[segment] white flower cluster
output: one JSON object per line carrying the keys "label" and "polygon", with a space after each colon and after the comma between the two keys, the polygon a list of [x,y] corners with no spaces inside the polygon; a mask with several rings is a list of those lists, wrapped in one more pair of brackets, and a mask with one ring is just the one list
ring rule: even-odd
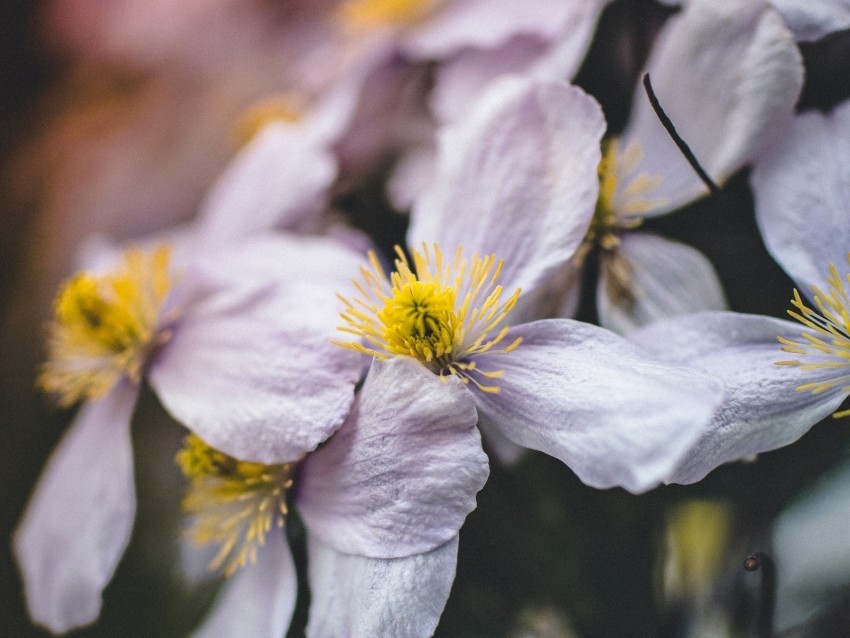
{"label": "white flower cluster", "polygon": [[[508,465],[529,448],[563,461],[587,486],[642,493],[665,483],[695,484],[719,466],[788,445],[840,408],[850,389],[850,101],[828,113],[795,111],[805,78],[799,44],[850,27],[850,11],[841,0],[688,0],[666,10],[645,65],[661,105],[707,174],[720,185],[748,166],[758,225],[770,254],[797,283],[790,320],[731,312],[712,262],[695,248],[644,230],[656,220],[710,194],[637,84],[626,124],[615,136],[595,98],[573,84],[609,0],[344,0],[316,3],[293,0],[280,9],[279,24],[249,31],[280,58],[264,70],[278,83],[242,120],[243,146],[209,190],[193,221],[120,246],[113,242],[85,252],[83,269],[64,284],[56,297],[39,385],[66,406],[80,404],[69,430],[47,464],[13,538],[31,620],[58,634],[94,622],[100,614],[103,593],[130,541],[136,509],[131,426],[139,393],[148,387],[188,435],[176,461],[185,477],[183,509],[190,541],[216,549],[212,565],[225,579],[213,608],[195,631],[198,636],[285,636],[299,589],[285,530],[294,509],[305,527],[310,598],[308,636],[432,636],[454,584],[459,532],[490,472],[488,454]],[[175,2],[172,16],[150,15],[183,36],[158,42],[164,52],[184,38],[197,41],[187,66],[227,62],[225,47],[247,46],[216,21],[217,48],[193,31],[204,16]],[[161,63],[128,26],[124,39],[99,43],[151,69]],[[574,319],[588,273],[597,273],[595,325]],[[379,183],[381,205],[346,201],[366,183]],[[390,231],[407,223],[406,242]],[[215,1],[210,15],[231,16]]]}

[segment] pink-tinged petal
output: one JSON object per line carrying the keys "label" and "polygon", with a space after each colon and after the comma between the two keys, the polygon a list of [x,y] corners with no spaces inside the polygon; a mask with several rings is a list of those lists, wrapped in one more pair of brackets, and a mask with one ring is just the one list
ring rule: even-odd
{"label": "pink-tinged petal", "polygon": [[130,422],[138,391],[136,387],[122,382],[102,399],[84,405],[47,464],[14,537],[13,548],[22,574],[28,609],[34,622],[58,633],[89,624],[97,619],[102,605],[102,592],[111,578],[130,538],[136,507]]}
{"label": "pink-tinged petal", "polygon": [[488,49],[499,46],[513,36],[523,34],[550,38],[567,26],[580,6],[589,0],[562,0],[555,2],[548,0],[530,0],[520,3],[509,0],[455,0],[446,3],[404,38],[402,45],[404,52],[411,57],[441,59],[446,58],[468,47]]}
{"label": "pink-tinged petal", "polygon": [[667,362],[686,364],[700,368],[722,380],[726,389],[724,400],[709,426],[703,429],[698,441],[667,482],[690,483],[698,481],[719,465],[790,444],[804,434],[810,427],[836,410],[840,405],[844,396],[840,388],[817,395],[795,390],[802,384],[834,375],[835,370],[803,371],[797,367],[776,365],[777,361],[793,359],[793,355],[781,351],[777,336],[799,341],[803,329],[800,324],[768,317],[727,312],[706,312],[660,322],[630,335],[633,340]]}
{"label": "pink-tinged petal", "polygon": [[453,58],[442,62],[436,70],[435,83],[431,99],[431,106],[437,118],[443,122],[452,122],[459,118],[492,81],[500,75],[508,73],[521,73],[542,79],[561,80],[571,80],[584,58],[593,36],[598,18],[607,1],[585,1],[564,3],[565,10],[569,11],[565,28],[551,40],[526,35],[512,38],[497,48],[491,49],[471,48],[463,50]]}
{"label": "pink-tinged petal", "polygon": [[829,115],[812,112],[797,117],[791,127],[785,130],[783,138],[757,164],[751,176],[757,220],[767,248],[783,268],[803,289],[803,294],[809,294],[811,284],[822,285],[828,274],[828,265],[832,262],[842,273],[850,250],[850,179],[847,174],[850,163],[850,102],[846,102]]}
{"label": "pink-tinged petal", "polygon": [[379,559],[341,553],[312,535],[308,535],[308,573],[311,591],[310,615],[306,633],[309,638],[369,638],[376,636],[428,637],[433,635],[449,595],[455,575],[458,545],[457,536],[429,552],[402,558]]}
{"label": "pink-tinged petal", "polygon": [[468,253],[495,254],[506,261],[500,281],[508,291],[520,287],[528,293],[571,258],[585,235],[595,208],[598,191],[597,167],[600,160],[599,143],[605,124],[598,104],[581,90],[563,83],[539,81],[509,76],[494,82],[467,115],[441,137],[435,181],[414,208],[408,238],[411,246],[435,242],[450,256],[461,244]]}
{"label": "pink-tinged petal", "polygon": [[[725,2],[692,2],[687,4],[681,14],[670,18],[654,47],[647,68],[660,103],[709,175],[719,184],[756,156],[790,122],[803,79],[801,55],[780,16],[765,2],[757,0],[730,0]],[[708,192],[655,116],[642,87],[638,87],[634,96],[633,114],[623,137],[623,149],[634,143],[643,154],[634,166],[624,171],[633,175],[644,173],[660,178],[660,183],[647,196],[660,200],[650,213],[657,214],[677,208]],[[628,209],[628,198],[624,193],[617,208]],[[630,183],[624,174],[622,184]]]}
{"label": "pink-tinged petal", "polygon": [[563,461],[588,485],[601,488],[620,486],[634,492],[644,491],[667,479],[709,422],[721,399],[722,388],[713,378],[689,368],[661,363],[649,354],[615,334],[600,328],[567,319],[552,319],[522,325],[510,331],[508,341],[522,335],[522,345],[508,354],[478,357],[481,370],[504,369],[504,376],[498,379],[499,394],[474,393],[481,415],[510,439],[523,446],[543,451]]}
{"label": "pink-tinged petal", "polygon": [[794,33],[798,41],[810,41],[817,40],[831,33],[850,28],[850,2],[846,0],[771,0],[772,4],[782,16],[788,26]]}
{"label": "pink-tinged petal", "polygon": [[293,228],[307,215],[314,215],[321,211],[329,188],[336,176],[336,163],[331,153],[298,124],[280,122],[266,126],[231,163],[210,191],[200,213],[199,230],[205,241],[224,243],[256,232],[278,228]]}
{"label": "pink-tinged petal", "polygon": [[649,233],[625,233],[617,250],[617,259],[622,259],[629,269],[629,288],[632,298],[627,300],[617,299],[617,287],[609,269],[602,267],[597,293],[597,305],[601,325],[621,334],[626,334],[637,328],[668,317],[708,310],[724,310],[727,306],[724,293],[716,272],[708,259],[694,248]]}
{"label": "pink-tinged petal", "polygon": [[[211,445],[231,455],[264,463],[279,463],[297,460],[331,435],[341,425],[353,401],[353,387],[361,375],[361,356],[331,343],[337,337],[338,303],[333,294],[347,285],[344,281],[356,261],[349,252],[328,240],[303,238],[300,242],[279,238],[249,241],[244,250],[219,251],[217,262],[198,266],[204,277],[223,286],[185,308],[169,339],[153,361],[148,377],[165,407],[177,419]],[[247,282],[244,288],[236,288],[239,278]]]}
{"label": "pink-tinged petal", "polygon": [[256,564],[249,564],[241,568],[224,583],[210,612],[199,628],[192,634],[194,638],[216,638],[226,636],[256,636],[281,637],[286,635],[295,605],[297,590],[296,572],[291,553],[281,530],[274,529],[266,537],[266,545],[259,551]]}
{"label": "pink-tinged petal", "polygon": [[476,493],[483,487],[489,472],[487,457],[482,450],[474,402],[465,387],[454,377],[444,381],[410,358],[398,357],[385,362],[375,361],[346,422],[327,444],[306,458],[297,484],[299,510],[309,530],[326,543],[343,552],[381,558],[395,558],[428,551],[452,538],[476,504]]}

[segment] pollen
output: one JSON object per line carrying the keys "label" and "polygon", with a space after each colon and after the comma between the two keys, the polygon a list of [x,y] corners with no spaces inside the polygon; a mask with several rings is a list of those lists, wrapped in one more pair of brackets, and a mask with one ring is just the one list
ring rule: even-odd
{"label": "pollen", "polygon": [[415,23],[426,17],[437,4],[439,0],[349,0],[342,4],[339,10],[339,16],[343,24],[350,28],[364,30],[392,26],[403,26]]}
{"label": "pollen", "polygon": [[181,507],[192,519],[186,535],[197,545],[218,544],[218,551],[208,567],[212,571],[222,570],[226,577],[232,576],[239,568],[256,562],[259,549],[265,544],[266,535],[274,528],[282,529],[287,514],[286,491],[291,487],[294,464],[267,465],[238,460],[211,447],[193,433],[185,438],[183,449],[177,455],[176,460],[189,484]]}
{"label": "pollen", "polygon": [[[827,292],[816,286],[812,286],[815,309],[807,306],[796,288],[791,303],[794,308],[787,313],[812,331],[802,332],[799,342],[778,336],[779,342],[783,344],[782,351],[797,355],[796,359],[777,361],[777,365],[794,366],[804,370],[834,370],[834,374],[827,379],[802,384],[795,390],[819,394],[838,387],[844,394],[850,394],[850,310],[850,299],[845,283],[834,265],[830,263]],[[850,409],[832,414],[837,418],[850,414]],[[846,277],[850,283],[850,273]]]}
{"label": "pollen", "polygon": [[268,97],[257,102],[247,108],[238,119],[235,129],[235,134],[238,144],[244,145],[251,141],[265,126],[277,122],[289,124],[296,124],[302,119],[303,108],[299,107],[295,98],[287,94],[282,94]]}
{"label": "pollen", "polygon": [[57,394],[60,404],[69,405],[81,399],[94,399],[106,394],[122,375],[138,383],[150,347],[167,337],[167,332],[159,330],[161,307],[171,285],[169,277],[170,248],[162,246],[150,251],[131,248],[125,252],[121,263],[115,272],[103,275],[83,273],[73,277],[61,287],[54,305],[54,316],[48,327],[48,359],[42,368],[38,381],[42,389]]}
{"label": "pollen", "polygon": [[504,263],[492,254],[482,258],[475,254],[471,260],[464,257],[462,248],[458,248],[452,261],[446,261],[438,246],[433,245],[433,252],[424,243],[421,251],[411,250],[413,267],[400,247],[396,247],[395,271],[388,277],[374,252],[369,253],[370,267],[361,267],[361,278],[353,282],[358,294],[353,300],[340,296],[345,308],[341,316],[345,323],[339,330],[357,336],[359,341],[334,341],[338,345],[384,360],[396,356],[406,356],[417,360],[442,378],[456,374],[464,384],[471,382],[486,392],[498,392],[499,388],[491,381],[504,375],[504,371],[482,369],[475,358],[485,353],[508,353],[520,345],[520,337],[505,345],[509,327],[503,324],[519,299],[519,288],[502,303],[503,287],[497,283]]}

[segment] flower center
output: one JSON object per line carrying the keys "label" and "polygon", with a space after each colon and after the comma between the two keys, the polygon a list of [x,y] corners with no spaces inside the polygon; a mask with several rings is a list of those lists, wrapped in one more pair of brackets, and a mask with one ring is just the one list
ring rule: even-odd
{"label": "flower center", "polygon": [[334,342],[341,346],[382,359],[398,356],[410,356],[441,376],[456,375],[465,383],[472,382],[486,392],[498,392],[499,388],[486,381],[504,375],[500,370],[481,370],[474,359],[485,353],[507,353],[519,346],[520,338],[505,346],[500,346],[510,327],[501,325],[515,305],[520,293],[518,288],[505,303],[501,303],[502,288],[497,282],[503,263],[492,254],[481,259],[476,253],[470,262],[462,256],[462,248],[458,249],[452,262],[444,262],[442,251],[434,244],[433,253],[424,244],[422,252],[412,250],[413,270],[400,247],[396,247],[395,271],[388,277],[373,251],[369,253],[370,268],[361,268],[361,281],[353,281],[360,296],[353,301],[341,296],[346,310],[340,315],[346,323],[340,330],[356,335],[366,341]]}
{"label": "flower center", "polygon": [[150,251],[129,248],[123,255],[123,260],[116,272],[104,275],[78,274],[65,283],[58,293],[54,308],[54,316],[48,328],[48,359],[42,368],[39,383],[43,389],[58,394],[61,405],[69,405],[81,399],[93,399],[104,395],[124,374],[137,383],[147,354],[153,343],[167,338],[167,331],[157,331],[161,306],[170,288],[168,269],[170,261],[170,249],[162,246]]}
{"label": "flower center", "polygon": [[186,534],[198,545],[217,544],[219,549],[209,566],[210,570],[222,569],[226,577],[232,576],[240,567],[256,562],[258,549],[265,544],[265,538],[273,526],[282,529],[288,510],[286,503],[286,490],[291,487],[294,464],[267,465],[238,460],[211,447],[193,433],[185,438],[183,449],[177,454],[176,461],[189,483],[188,489],[182,503],[183,510],[193,518]]}
{"label": "flower center", "polygon": [[363,29],[369,29],[390,26],[403,26],[415,23],[428,15],[438,2],[438,0],[349,0],[342,4],[339,10],[339,14],[344,24],[352,28]]}
{"label": "flower center", "polygon": [[[777,361],[777,365],[797,366],[802,370],[835,369],[835,375],[828,379],[802,384],[795,389],[818,394],[840,386],[842,392],[850,394],[850,299],[846,287],[835,266],[830,264],[830,276],[826,279],[829,287],[826,293],[817,286],[812,287],[814,304],[818,310],[808,307],[796,288],[791,303],[797,310],[788,310],[789,315],[813,331],[801,333],[801,341],[796,341],[778,337],[784,352],[800,355],[799,359]],[[832,414],[837,418],[850,414],[850,409]],[[846,277],[850,282],[850,273]]]}

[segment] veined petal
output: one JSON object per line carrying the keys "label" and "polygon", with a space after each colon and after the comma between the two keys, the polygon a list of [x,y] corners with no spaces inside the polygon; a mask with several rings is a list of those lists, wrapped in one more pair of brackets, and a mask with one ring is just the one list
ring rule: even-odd
{"label": "veined petal", "polygon": [[[601,267],[597,296],[597,306],[601,325],[621,334],[626,334],[637,328],[668,317],[706,310],[725,310],[726,302],[720,281],[710,261],[697,250],[684,244],[646,233],[632,232],[623,234],[611,268]],[[620,273],[627,278],[627,282],[617,280]],[[619,288],[622,283],[629,283],[628,289]]]}
{"label": "veined petal", "polygon": [[210,191],[200,213],[199,232],[205,241],[220,242],[232,241],[247,235],[276,228],[293,228],[305,214],[316,213],[336,175],[336,162],[327,148],[296,123],[279,122],[267,125],[231,163]]}
{"label": "veined petal", "polygon": [[475,497],[488,477],[488,462],[481,446],[474,403],[465,387],[454,377],[442,379],[410,358],[396,357],[383,362],[375,360],[346,423],[326,445],[307,457],[297,483],[299,510],[309,531],[339,551],[382,558],[395,558],[428,551],[452,538],[475,505]]}
{"label": "veined petal", "polygon": [[343,287],[347,269],[359,263],[348,252],[329,240],[285,240],[281,238],[256,238],[238,249],[218,251],[218,260],[199,266],[199,279],[208,279],[214,292],[190,305],[152,365],[148,376],[166,409],[213,447],[238,458],[269,464],[293,462],[322,442],[341,425],[353,399],[353,387],[362,374],[360,356],[333,345],[339,310],[333,293]]}
{"label": "veined petal", "polygon": [[257,562],[243,567],[224,583],[210,612],[200,627],[192,634],[194,638],[217,638],[223,636],[261,636],[278,637],[285,636],[291,620],[297,593],[296,571],[291,553],[281,530],[276,529],[266,537],[266,543],[259,554]]}
{"label": "veined petal", "polygon": [[528,293],[571,258],[586,233],[595,208],[598,191],[597,167],[600,160],[600,140],[605,124],[597,103],[579,89],[563,83],[508,77],[495,82],[466,115],[441,138],[435,180],[414,207],[408,239],[411,247],[437,243],[449,255],[461,244],[466,253],[496,254],[505,262],[500,278],[506,290],[521,288]]}
{"label": "veined petal", "polygon": [[528,448],[540,450],[563,461],[588,485],[601,488],[620,486],[634,492],[644,491],[667,479],[709,422],[721,399],[722,387],[709,376],[692,369],[664,364],[620,337],[601,328],[566,319],[552,319],[523,325],[511,330],[508,338],[523,337],[521,346],[509,354],[488,356],[488,366],[504,370],[498,394],[474,392],[481,415],[510,439]]}
{"label": "veined petal", "polygon": [[771,0],[771,2],[793,32],[798,41],[811,41],[819,39],[831,33],[850,28],[850,2],[846,0]]}
{"label": "veined petal", "polygon": [[756,217],[767,248],[783,268],[802,288],[802,293],[808,295],[812,284],[822,285],[830,263],[843,270],[850,250],[850,182],[847,168],[850,164],[850,102],[845,102],[829,115],[811,112],[798,116],[779,142],[756,165],[751,177],[755,201]]}
{"label": "veined petal", "polygon": [[135,386],[122,382],[102,399],[85,404],[47,463],[14,538],[13,549],[22,573],[28,609],[34,622],[58,633],[89,624],[97,619],[102,605],[102,592],[111,578],[130,538],[136,507],[130,422],[138,391]]}
{"label": "veined petal", "polygon": [[768,317],[727,312],[705,312],[660,322],[631,334],[630,338],[664,361],[695,366],[721,379],[726,388],[724,400],[708,427],[704,428],[692,449],[667,482],[692,483],[701,479],[717,466],[792,443],[805,433],[810,427],[836,410],[846,395],[838,388],[819,394],[795,390],[803,384],[831,374],[835,370],[803,371],[796,367],[775,364],[790,357],[781,350],[777,337],[798,340],[803,329],[800,324]]}
{"label": "veined petal", "polygon": [[397,559],[379,559],[342,553],[325,544],[314,535],[308,534],[308,573],[311,591],[311,604],[307,635],[312,638],[368,638],[374,636],[403,636],[407,638],[426,637],[433,635],[447,600],[455,575],[458,545],[458,535],[429,552]]}
{"label": "veined petal", "polygon": [[[719,184],[756,156],[790,121],[803,79],[801,56],[790,33],[777,13],[765,2],[757,0],[730,0],[721,2],[688,2],[681,14],[670,18],[654,46],[647,68],[660,103],[709,175]],[[640,86],[635,92],[632,116],[623,137],[623,149],[634,145],[643,152],[633,171],[657,177],[660,181],[651,196],[665,202],[648,214],[659,214],[677,208],[707,192],[658,120]]]}

